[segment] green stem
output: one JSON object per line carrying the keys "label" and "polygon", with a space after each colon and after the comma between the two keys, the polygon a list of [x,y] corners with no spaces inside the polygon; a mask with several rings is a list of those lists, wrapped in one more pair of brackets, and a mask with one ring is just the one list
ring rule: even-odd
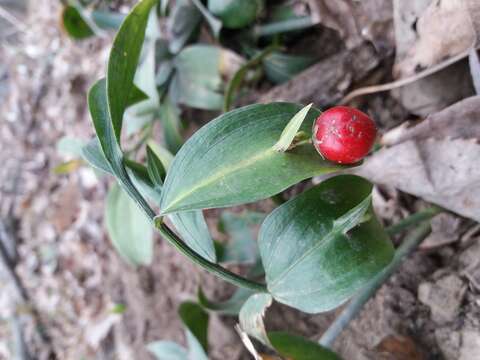
{"label": "green stem", "polygon": [[259,37],[266,36],[270,36],[287,32],[302,30],[310,27],[316,24],[310,16],[302,17],[291,19],[275,22],[268,24],[255,27],[254,32],[255,36]]}
{"label": "green stem", "polygon": [[425,209],[417,212],[411,215],[395,224],[391,225],[390,227],[386,228],[386,232],[391,236],[395,235],[409,228],[422,222],[430,219],[436,215],[443,211],[440,207],[434,206]]}
{"label": "green stem", "polygon": [[[405,239],[401,245],[396,251],[392,262],[369,283],[363,288],[357,296],[353,298],[322,336],[318,343],[324,346],[329,347],[337,337],[358,314],[366,303],[386,281],[401,265],[405,257],[412,253],[431,231],[430,221],[425,221],[417,226]],[[400,226],[393,228],[399,231]],[[406,226],[400,229],[403,230]]]}
{"label": "green stem", "polygon": [[193,250],[187,245],[164,223],[154,218],[155,227],[161,235],[165,237],[167,241],[183,254],[195,263],[199,265],[206,270],[212,273],[222,279],[236,286],[252,290],[258,292],[267,292],[266,286],[240,276],[230,271],[215,263],[208,261]]}

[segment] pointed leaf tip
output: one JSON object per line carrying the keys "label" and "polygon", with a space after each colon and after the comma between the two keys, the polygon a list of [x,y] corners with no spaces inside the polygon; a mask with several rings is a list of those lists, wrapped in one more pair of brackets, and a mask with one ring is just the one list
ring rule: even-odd
{"label": "pointed leaf tip", "polygon": [[278,152],[284,152],[288,150],[300,128],[308,113],[313,104],[314,103],[310,103],[295,114],[284,129],[277,143],[273,147],[274,150]]}

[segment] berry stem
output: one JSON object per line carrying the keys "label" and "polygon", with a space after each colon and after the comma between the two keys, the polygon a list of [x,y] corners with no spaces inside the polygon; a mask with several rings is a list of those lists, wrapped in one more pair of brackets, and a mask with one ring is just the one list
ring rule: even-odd
{"label": "berry stem", "polygon": [[395,252],[395,255],[391,263],[357,294],[343,310],[321,337],[318,343],[329,348],[335,340],[348,325],[359,313],[368,300],[375,295],[376,292],[402,264],[405,257],[411,254],[428,235],[431,230],[429,219],[443,210],[437,207],[432,207],[417,213],[416,213],[387,229],[387,232],[392,235],[400,232],[415,224],[418,224],[416,228],[409,233],[405,239]]}

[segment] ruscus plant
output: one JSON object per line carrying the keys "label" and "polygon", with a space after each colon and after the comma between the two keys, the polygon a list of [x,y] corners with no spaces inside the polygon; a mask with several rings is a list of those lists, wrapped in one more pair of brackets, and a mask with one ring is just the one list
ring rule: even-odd
{"label": "ruscus plant", "polygon": [[[216,63],[214,68],[203,63],[221,61],[224,49],[204,44],[189,45],[202,16],[207,21],[214,36],[218,36],[221,27],[236,29],[252,26],[262,8],[262,1],[208,1],[207,7],[200,1],[177,1],[168,22],[173,37],[167,40],[155,33],[156,15],[168,12],[167,1],[141,0],[120,25],[111,50],[105,78],[97,81],[88,94],[88,103],[96,137],[82,148],[82,157],[93,167],[114,177],[117,183],[110,191],[107,201],[107,228],[120,255],[133,265],[147,265],[153,260],[152,228],[180,252],[207,271],[238,287],[231,299],[222,303],[208,299],[200,288],[197,301],[184,303],[178,311],[186,326],[188,349],[172,342],[160,341],[148,345],[148,349],[160,359],[208,359],[207,334],[208,312],[214,311],[239,317],[239,333],[252,355],[261,359],[250,339],[254,338],[284,358],[299,360],[340,358],[325,346],[284,332],[269,332],[263,325],[264,312],[275,301],[312,314],[334,309],[372,286],[394,259],[395,251],[389,236],[393,232],[384,228],[372,208],[372,184],[365,179],[344,172],[360,164],[374,144],[376,133],[375,123],[365,114],[353,108],[335,107],[323,113],[312,104],[306,106],[284,102],[249,105],[224,112],[199,129],[184,144],[180,132],[180,105],[211,110],[229,109],[248,72],[268,58],[274,48],[256,54],[239,69],[225,89]],[[277,196],[295,184],[321,175],[323,180],[278,206],[268,215],[251,212],[241,216],[222,209],[221,222],[223,230],[231,234],[232,243],[219,249],[210,233],[202,211],[250,203]],[[141,140],[133,150],[126,151],[122,136],[129,130],[125,120],[133,109],[137,111]],[[79,31],[70,26],[68,32],[81,38],[92,35],[88,21],[71,20],[84,15],[75,7],[64,13],[64,21],[81,24]],[[164,148],[153,141],[151,129],[155,116],[159,116],[163,126]],[[241,276],[227,269],[227,262],[247,262],[252,265],[248,276]],[[249,229],[251,224],[260,225],[257,243]],[[238,6],[247,7],[249,12],[237,17]],[[147,80],[148,86],[139,82],[139,77]],[[420,221],[434,215],[434,210]],[[395,230],[403,230],[409,223]]]}

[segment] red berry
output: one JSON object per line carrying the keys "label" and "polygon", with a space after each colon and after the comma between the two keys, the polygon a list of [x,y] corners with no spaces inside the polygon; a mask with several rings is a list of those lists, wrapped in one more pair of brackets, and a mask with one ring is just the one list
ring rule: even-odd
{"label": "red berry", "polygon": [[313,130],[313,143],[317,151],[325,158],[331,161],[346,164],[352,164],[358,162],[366,156],[374,144],[376,136],[376,127],[374,121],[364,113],[356,109],[343,106],[336,106],[324,112],[316,119]]}

